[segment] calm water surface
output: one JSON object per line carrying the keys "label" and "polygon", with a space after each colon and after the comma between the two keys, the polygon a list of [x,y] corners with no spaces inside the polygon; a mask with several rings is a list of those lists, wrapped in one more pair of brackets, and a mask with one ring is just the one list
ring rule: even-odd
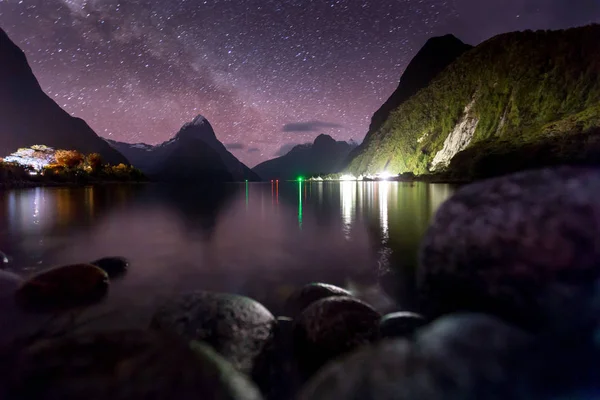
{"label": "calm water surface", "polygon": [[174,293],[198,289],[239,293],[255,298],[277,314],[281,312],[283,301],[294,288],[313,281],[327,282],[348,288],[384,311],[411,307],[414,296],[414,278],[418,245],[434,212],[453,191],[451,186],[417,183],[373,182],[313,183],[284,182],[277,184],[264,183],[234,184],[222,187],[181,188],[154,185],[75,188],[40,188],[0,192],[0,249],[12,257],[9,270],[25,276],[55,265],[84,262],[107,256],[120,255],[131,259],[131,271],[122,279],[112,282],[109,296],[100,308],[119,314],[120,323],[133,326],[145,323],[156,302]]}

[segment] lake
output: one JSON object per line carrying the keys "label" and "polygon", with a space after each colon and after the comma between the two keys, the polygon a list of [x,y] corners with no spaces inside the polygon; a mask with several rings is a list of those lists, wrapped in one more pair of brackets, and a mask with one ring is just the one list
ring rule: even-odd
{"label": "lake", "polygon": [[8,270],[25,276],[52,266],[85,262],[107,256],[125,256],[131,260],[130,272],[123,278],[112,282],[108,297],[99,308],[113,314],[113,320],[127,326],[144,325],[157,302],[172,294],[193,290],[223,291],[247,295],[261,302],[275,314],[281,313],[283,302],[294,289],[310,282],[326,282],[347,288],[383,311],[414,308],[416,268],[418,245],[434,212],[454,192],[451,186],[420,183],[374,182],[276,182],[188,188],[163,186],[151,184],[76,188],[41,188],[0,191],[0,249],[12,257]]}

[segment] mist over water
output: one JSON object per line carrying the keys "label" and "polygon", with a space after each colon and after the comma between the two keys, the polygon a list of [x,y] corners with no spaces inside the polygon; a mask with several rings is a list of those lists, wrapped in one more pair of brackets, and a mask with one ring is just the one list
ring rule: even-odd
{"label": "mist over water", "polygon": [[86,262],[106,256],[125,256],[131,260],[130,272],[123,278],[112,282],[108,297],[98,308],[113,313],[115,324],[131,327],[145,324],[157,302],[169,295],[192,290],[211,290],[243,294],[259,300],[275,314],[280,313],[285,299],[295,288],[310,282],[320,281],[342,286],[365,298],[384,311],[411,307],[414,299],[414,283],[418,245],[434,212],[453,190],[450,186],[419,183],[375,182],[283,182],[279,183],[254,183],[192,188],[151,185],[102,186],[81,188],[40,188],[0,192],[0,249],[12,258],[9,271],[25,276],[52,266]]}

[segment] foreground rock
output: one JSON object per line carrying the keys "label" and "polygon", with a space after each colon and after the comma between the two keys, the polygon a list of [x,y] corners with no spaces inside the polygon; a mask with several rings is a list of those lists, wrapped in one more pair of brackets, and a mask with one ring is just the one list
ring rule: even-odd
{"label": "foreground rock", "polygon": [[445,318],[433,324],[418,335],[414,343],[404,340],[385,341],[376,346],[366,348],[329,365],[322,369],[317,375],[302,391],[298,399],[305,400],[333,399],[340,400],[378,400],[499,399],[529,399],[537,397],[531,395],[535,390],[535,378],[527,374],[528,370],[520,361],[529,359],[527,349],[531,341],[530,337],[518,329],[512,328],[493,318],[474,315],[465,315]]}
{"label": "foreground rock", "polygon": [[22,285],[23,281],[20,277],[16,275],[6,271],[0,271],[0,304],[4,304],[7,302],[13,302],[15,294],[18,288]]}
{"label": "foreground rock", "polygon": [[378,329],[381,315],[370,306],[356,299],[348,297],[330,297],[314,303],[310,306],[296,319],[294,327],[294,349],[301,373],[306,377],[311,375],[328,361],[353,350],[360,346],[376,340],[379,335]]}
{"label": "foreground rock", "polygon": [[286,317],[278,317],[276,327],[274,333],[257,359],[252,374],[252,378],[258,385],[266,399],[273,400],[285,400],[292,399],[300,386],[301,381],[293,350],[293,319]]}
{"label": "foreground rock", "polygon": [[309,306],[313,303],[322,299],[332,297],[352,297],[352,294],[348,291],[342,288],[336,286],[323,283],[311,283],[295,291],[288,299],[285,305],[285,313],[292,318],[296,318],[298,316]]}
{"label": "foreground rock", "polygon": [[106,257],[94,261],[90,263],[105,271],[111,279],[120,277],[126,274],[129,267],[129,260],[123,257]]}
{"label": "foreground rock", "polygon": [[425,311],[432,317],[458,310],[480,311],[495,314],[528,328],[537,329],[560,326],[579,326],[596,313],[590,307],[595,281],[600,274],[600,171],[564,167],[520,173],[478,183],[462,188],[440,208],[423,242],[420,258],[419,287]]}
{"label": "foreground rock", "polygon": [[426,325],[427,321],[424,317],[418,314],[410,312],[398,312],[394,313],[388,314],[382,318],[380,325],[380,338],[410,338],[420,328]]}
{"label": "foreground rock", "polygon": [[259,303],[249,298],[237,295],[206,292],[196,292],[177,297],[167,302],[157,310],[152,319],[151,328],[160,331],[176,335],[188,341],[203,341],[209,344],[241,371],[250,374],[255,360],[273,333],[275,318],[266,308]]}
{"label": "foreground rock", "polygon": [[17,304],[26,311],[39,312],[52,312],[91,305],[101,300],[106,295],[109,285],[108,275],[102,270],[95,266],[87,264],[79,264],[55,268],[37,274],[25,281],[16,293]]}
{"label": "foreground rock", "polygon": [[0,397],[7,400],[34,399],[94,400],[119,399],[188,399],[259,400],[261,396],[253,384],[207,346],[195,342],[191,349],[177,341],[169,340],[154,333],[142,331],[125,331],[120,332],[80,335],[68,338],[42,341],[32,345],[8,358],[3,358],[5,368],[9,365],[11,374],[1,376]]}

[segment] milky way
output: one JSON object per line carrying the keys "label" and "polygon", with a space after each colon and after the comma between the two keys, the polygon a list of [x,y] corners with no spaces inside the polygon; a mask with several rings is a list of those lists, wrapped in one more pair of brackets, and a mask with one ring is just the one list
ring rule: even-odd
{"label": "milky way", "polygon": [[102,136],[129,142],[158,143],[168,139],[186,122],[201,114],[210,120],[219,138],[243,161],[251,165],[272,157],[293,144],[311,141],[320,133],[327,133],[340,140],[363,140],[373,113],[394,90],[406,65],[428,37],[452,32],[467,42],[476,44],[495,34],[510,30],[565,27],[600,21],[600,1],[590,0],[263,0],[0,0],[0,25],[25,52],[44,90],[69,112],[84,119]]}

